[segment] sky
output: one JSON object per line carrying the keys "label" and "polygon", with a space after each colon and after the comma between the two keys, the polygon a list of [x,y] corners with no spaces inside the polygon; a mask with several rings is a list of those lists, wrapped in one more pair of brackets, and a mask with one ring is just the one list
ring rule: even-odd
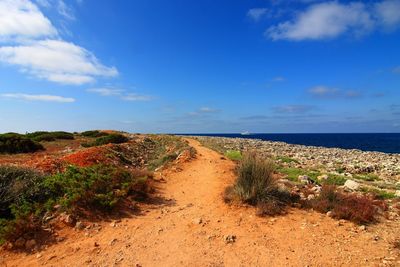
{"label": "sky", "polygon": [[131,132],[158,133],[233,133],[247,131],[254,133],[299,133],[400,132],[400,0],[359,1],[277,0],[69,0],[0,0],[0,132],[29,132],[39,130],[81,131],[91,129],[113,129]]}

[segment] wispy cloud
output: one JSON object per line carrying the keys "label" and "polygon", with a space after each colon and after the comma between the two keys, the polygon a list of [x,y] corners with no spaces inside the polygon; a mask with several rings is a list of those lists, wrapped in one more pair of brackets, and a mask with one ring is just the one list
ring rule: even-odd
{"label": "wispy cloud", "polygon": [[399,74],[400,74],[400,66],[393,68],[393,72]]}
{"label": "wispy cloud", "polygon": [[358,37],[366,34],[376,29],[388,30],[392,30],[396,28],[400,25],[400,0],[386,0],[373,4],[358,2],[342,3],[335,1],[311,4],[307,9],[299,13],[291,20],[285,21],[271,27],[264,33],[270,38],[274,40],[291,40],[295,41],[310,40],[332,39],[344,34],[348,34]]}
{"label": "wispy cloud", "polygon": [[281,82],[285,81],[285,78],[281,76],[276,76],[278,77],[274,77],[272,80],[272,81],[277,82]]}
{"label": "wispy cloud", "polygon": [[305,113],[310,111],[314,109],[314,106],[306,105],[283,105],[279,106],[276,106],[271,109],[276,113]]}
{"label": "wispy cloud", "polygon": [[67,19],[71,20],[75,20],[75,16],[72,9],[62,0],[58,0],[57,7],[57,12],[62,16]]}
{"label": "wispy cloud", "polygon": [[153,97],[148,95],[144,95],[133,93],[129,93],[122,96],[121,97],[122,100],[129,101],[149,101],[153,99]]}
{"label": "wispy cloud", "polygon": [[7,93],[5,94],[0,94],[1,97],[4,98],[18,99],[28,101],[35,101],[54,102],[65,103],[69,103],[76,102],[74,98],[65,97],[53,95],[39,94],[33,94],[13,93]]}
{"label": "wispy cloud", "polygon": [[86,90],[86,91],[90,93],[94,93],[103,96],[116,96],[123,100],[128,101],[148,101],[153,100],[153,97],[149,95],[137,94],[138,93],[126,92],[125,90],[116,88],[104,87],[100,87],[102,88],[90,88]]}
{"label": "wispy cloud", "polygon": [[249,17],[253,20],[255,21],[259,21],[267,12],[268,11],[267,8],[253,8],[249,10],[248,9],[247,16]]}
{"label": "wispy cloud", "polygon": [[220,111],[221,110],[209,107],[202,107],[195,111],[193,111],[188,113],[189,116],[205,116],[211,114],[219,113]]}
{"label": "wispy cloud", "polygon": [[341,90],[341,89],[324,86],[317,86],[310,88],[307,92],[314,97],[321,98],[329,99],[336,98],[357,98],[362,97],[362,96],[361,92],[354,90]]}
{"label": "wispy cloud", "polygon": [[[95,81],[99,77],[114,77],[119,74],[115,67],[108,67],[100,63],[93,53],[82,47],[73,43],[62,40],[58,34],[57,30],[32,1],[26,0],[2,0],[0,3],[0,41],[8,40],[8,46],[0,46],[0,61],[8,64],[17,66],[24,73],[53,82],[63,84],[79,85]],[[72,18],[69,7],[61,0],[57,0],[59,12],[64,16]],[[44,7],[50,2],[42,0],[38,2]],[[10,45],[10,40],[13,40]]]}
{"label": "wispy cloud", "polygon": [[123,90],[119,89],[110,88],[104,87],[100,88],[93,88],[87,89],[88,92],[93,93],[100,94],[98,95],[105,96],[117,96],[122,94]]}

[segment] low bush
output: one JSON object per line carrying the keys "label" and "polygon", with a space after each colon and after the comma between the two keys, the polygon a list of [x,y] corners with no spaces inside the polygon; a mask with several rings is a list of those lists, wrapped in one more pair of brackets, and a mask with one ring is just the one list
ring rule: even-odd
{"label": "low bush", "polygon": [[20,134],[9,133],[7,134],[0,134],[0,153],[8,153],[12,154],[19,153],[26,153],[35,152],[40,150],[44,150],[44,147],[40,144]]}
{"label": "low bush", "polygon": [[82,168],[70,166],[66,172],[47,177],[43,182],[43,186],[56,203],[61,204],[64,208],[83,207],[91,207],[103,210],[110,210],[122,199],[127,196],[135,193],[139,189],[143,190],[142,186],[146,184],[148,174],[143,172],[132,173],[122,168],[117,168],[103,165],[91,166],[93,167]]}
{"label": "low bush", "polygon": [[236,200],[256,206],[258,207],[257,215],[261,216],[268,215],[274,215],[283,213],[290,202],[294,201],[290,193],[279,188],[273,175],[274,171],[274,166],[272,162],[268,160],[261,159],[254,151],[250,153],[245,153],[239,164],[237,171],[238,175],[234,185],[225,189],[224,196],[225,202],[231,202]]}
{"label": "low bush", "polygon": [[224,155],[228,158],[235,161],[239,161],[242,157],[242,155],[240,151],[236,150],[227,150]]}
{"label": "low bush", "polygon": [[87,147],[98,146],[112,143],[113,144],[117,144],[124,143],[130,140],[129,139],[129,138],[121,134],[108,134],[108,135],[96,138],[93,142],[87,143],[82,144],[82,146]]}
{"label": "low bush", "polygon": [[108,133],[99,131],[97,130],[91,130],[89,131],[85,131],[79,134],[83,135],[81,136],[96,138],[105,136],[109,135]]}
{"label": "low bush", "polygon": [[380,209],[385,207],[383,202],[375,200],[371,196],[352,194],[347,194],[337,191],[335,186],[329,185],[324,185],[318,198],[308,201],[307,205],[320,212],[325,213],[331,210],[333,218],[349,220],[359,224],[365,224],[374,222]]}
{"label": "low bush", "polygon": [[38,142],[47,141],[64,140],[70,140],[74,139],[74,135],[71,133],[66,132],[62,131],[46,132],[48,131],[36,131],[38,132],[34,132],[26,134],[25,136],[33,140]]}
{"label": "low bush", "polygon": [[134,171],[123,168],[103,165],[97,165],[90,167],[82,168],[70,166],[65,172],[50,176],[44,176],[32,170],[21,168],[5,166],[0,167],[0,243],[9,240],[13,241],[30,232],[40,229],[43,216],[46,211],[51,211],[56,204],[60,205],[61,209],[73,212],[81,210],[106,212],[111,210],[121,201],[129,197],[139,200],[145,198],[148,191],[148,184],[147,179],[152,175],[146,171]]}
{"label": "low bush", "polygon": [[284,156],[280,156],[276,157],[277,160],[283,163],[291,163],[293,162],[299,164],[299,161],[290,157]]}

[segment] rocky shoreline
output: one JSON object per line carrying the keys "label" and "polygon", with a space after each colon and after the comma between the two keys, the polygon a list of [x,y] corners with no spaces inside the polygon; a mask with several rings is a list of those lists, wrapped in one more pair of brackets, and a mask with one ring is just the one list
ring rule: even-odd
{"label": "rocky shoreline", "polygon": [[[257,139],[195,136],[195,138],[205,144],[210,144],[222,152],[229,150],[238,150],[242,152],[246,151],[255,150],[264,157],[274,158],[279,163],[285,166],[298,168],[315,169],[323,173],[327,173],[344,176],[349,179],[363,175],[368,175],[376,177],[374,183],[381,188],[388,188],[394,190],[400,190],[400,154],[390,154],[379,152],[370,152],[353,149],[330,148],[290,144],[282,142],[265,141]],[[367,183],[372,181],[363,181]]]}

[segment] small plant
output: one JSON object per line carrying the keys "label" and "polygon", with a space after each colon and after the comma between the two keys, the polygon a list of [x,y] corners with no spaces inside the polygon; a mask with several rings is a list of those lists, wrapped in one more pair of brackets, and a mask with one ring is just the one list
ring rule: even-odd
{"label": "small plant", "polygon": [[375,221],[380,207],[385,206],[383,202],[377,201],[371,197],[363,195],[351,194],[347,194],[337,191],[335,186],[331,185],[324,185],[318,198],[310,201],[305,204],[320,212],[324,213],[331,211],[334,218],[349,220],[361,224],[371,223]]}
{"label": "small plant", "polygon": [[108,135],[96,138],[95,141],[94,141],[90,143],[82,144],[82,146],[87,147],[98,146],[108,144],[117,144],[124,143],[130,140],[129,139],[129,138],[121,134],[108,134]]}
{"label": "small plant", "polygon": [[7,153],[11,154],[22,153],[28,153],[35,152],[40,150],[44,150],[44,148],[41,144],[19,134],[11,133],[7,133],[9,134],[0,134],[0,153]]}
{"label": "small plant", "polygon": [[344,185],[347,179],[344,176],[332,174],[328,174],[328,179],[322,182],[323,184],[332,185]]}
{"label": "small plant", "polygon": [[370,181],[374,181],[379,180],[379,176],[375,174],[358,174],[360,175],[355,175],[354,178],[359,180]]}
{"label": "small plant", "polygon": [[97,130],[91,130],[89,131],[85,131],[81,133],[82,136],[96,138],[109,135],[108,133],[99,131]]}
{"label": "small plant", "polygon": [[230,159],[235,161],[239,161],[242,157],[242,155],[240,151],[236,150],[228,150],[225,152],[225,156]]}
{"label": "small plant", "polygon": [[237,200],[256,206],[257,206],[257,215],[261,216],[270,215],[274,215],[283,213],[288,203],[294,201],[289,192],[279,189],[275,179],[273,176],[274,170],[274,164],[270,161],[259,158],[256,153],[252,152],[250,153],[245,153],[240,161],[237,172],[238,176],[233,186],[227,187],[223,195],[224,201],[228,203]]}
{"label": "small plant", "polygon": [[291,163],[293,162],[298,164],[299,162],[299,161],[290,157],[284,156],[279,156],[275,158],[277,159],[277,160],[283,163]]}
{"label": "small plant", "polygon": [[298,177],[301,175],[306,175],[312,180],[316,183],[317,183],[317,177],[322,174],[319,171],[315,170],[310,170],[298,168],[285,167],[281,167],[276,170],[279,172],[286,175],[289,180],[294,181],[298,181]]}

